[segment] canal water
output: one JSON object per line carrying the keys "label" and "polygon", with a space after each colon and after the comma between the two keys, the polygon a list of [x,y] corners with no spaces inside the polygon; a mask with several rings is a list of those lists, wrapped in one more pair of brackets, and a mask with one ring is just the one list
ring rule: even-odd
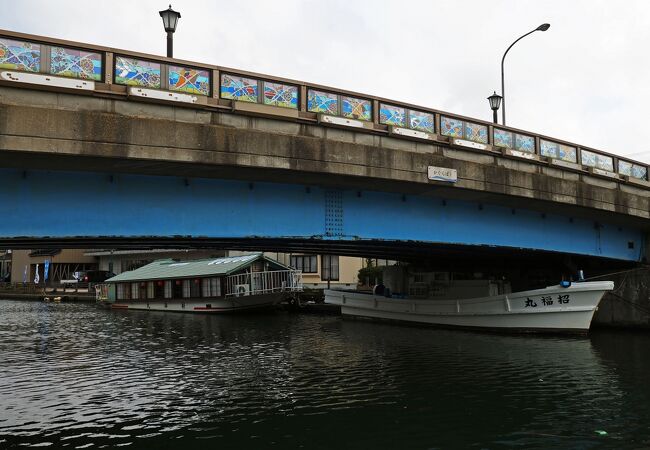
{"label": "canal water", "polygon": [[553,448],[580,449],[603,448],[650,448],[650,334],[595,331],[589,338],[512,336],[383,324],[319,315],[280,312],[261,315],[219,316],[101,310],[92,305],[52,304],[3,300],[0,304],[0,447],[103,448],[274,448],[343,449],[388,448],[440,449]]}

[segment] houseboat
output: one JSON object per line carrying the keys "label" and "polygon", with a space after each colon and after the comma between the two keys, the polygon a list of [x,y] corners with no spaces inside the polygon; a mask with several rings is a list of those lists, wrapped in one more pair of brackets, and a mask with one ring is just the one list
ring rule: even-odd
{"label": "houseboat", "polygon": [[524,332],[566,332],[583,334],[588,332],[594,312],[605,292],[613,290],[615,284],[611,281],[583,282],[565,282],[544,288],[512,293],[507,282],[487,280],[451,280],[442,274],[418,274],[410,277],[398,276],[394,267],[384,272],[384,285],[370,293],[355,291],[325,290],[325,303],[340,305],[342,315],[466,328],[477,328]]}
{"label": "houseboat", "polygon": [[243,311],[273,306],[302,289],[301,273],[264,256],[260,253],[240,256],[192,260],[165,259],[158,260],[132,271],[125,272],[107,280],[96,288],[98,302],[116,309],[153,310],[186,312],[219,313]]}

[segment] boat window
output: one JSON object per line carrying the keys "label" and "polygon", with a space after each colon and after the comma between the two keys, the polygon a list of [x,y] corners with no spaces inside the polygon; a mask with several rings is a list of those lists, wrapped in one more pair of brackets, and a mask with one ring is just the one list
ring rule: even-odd
{"label": "boat window", "polygon": [[214,277],[212,278],[203,278],[201,281],[201,293],[202,297],[218,297],[221,295],[220,290],[220,285],[219,278]]}
{"label": "boat window", "polygon": [[195,298],[201,297],[201,285],[200,281],[201,281],[199,278],[191,280],[190,295],[190,297]]}
{"label": "boat window", "polygon": [[190,296],[190,292],[191,280],[184,279],[186,280],[182,280],[182,297],[185,298],[189,298]]}
{"label": "boat window", "polygon": [[135,283],[131,283],[131,297],[133,300],[137,300],[139,298],[138,293],[139,295],[139,283],[137,282],[133,282]]}
{"label": "boat window", "polygon": [[171,298],[172,298],[172,281],[170,280],[166,280],[164,283],[164,298],[168,299]]}
{"label": "boat window", "polygon": [[117,292],[116,292],[118,301],[119,300],[126,300],[130,299],[130,285],[127,283],[120,283],[118,284],[117,285]]}
{"label": "boat window", "polygon": [[221,282],[220,278],[211,278],[210,281],[211,290],[212,296],[216,297],[220,297],[221,295]]}

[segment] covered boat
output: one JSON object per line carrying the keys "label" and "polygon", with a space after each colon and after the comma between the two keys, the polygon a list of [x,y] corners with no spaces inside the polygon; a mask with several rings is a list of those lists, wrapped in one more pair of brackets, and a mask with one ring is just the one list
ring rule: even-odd
{"label": "covered boat", "polygon": [[259,253],[241,256],[192,260],[163,259],[155,261],[138,269],[120,274],[107,280],[96,288],[98,301],[115,309],[157,310],[169,311],[213,313],[243,311],[275,305],[294,293],[302,290],[302,274]]}

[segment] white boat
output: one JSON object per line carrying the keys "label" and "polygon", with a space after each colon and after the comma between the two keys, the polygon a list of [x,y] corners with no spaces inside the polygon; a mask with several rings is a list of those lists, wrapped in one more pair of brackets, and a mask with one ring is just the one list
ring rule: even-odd
{"label": "white boat", "polygon": [[586,333],[589,329],[593,315],[604,293],[614,289],[614,283],[610,281],[599,281],[595,282],[576,282],[567,287],[559,285],[533,290],[482,297],[468,298],[426,299],[390,298],[384,296],[353,291],[325,290],[325,303],[340,305],[342,314],[346,315],[457,327],[494,329],[513,331],[541,331]]}

